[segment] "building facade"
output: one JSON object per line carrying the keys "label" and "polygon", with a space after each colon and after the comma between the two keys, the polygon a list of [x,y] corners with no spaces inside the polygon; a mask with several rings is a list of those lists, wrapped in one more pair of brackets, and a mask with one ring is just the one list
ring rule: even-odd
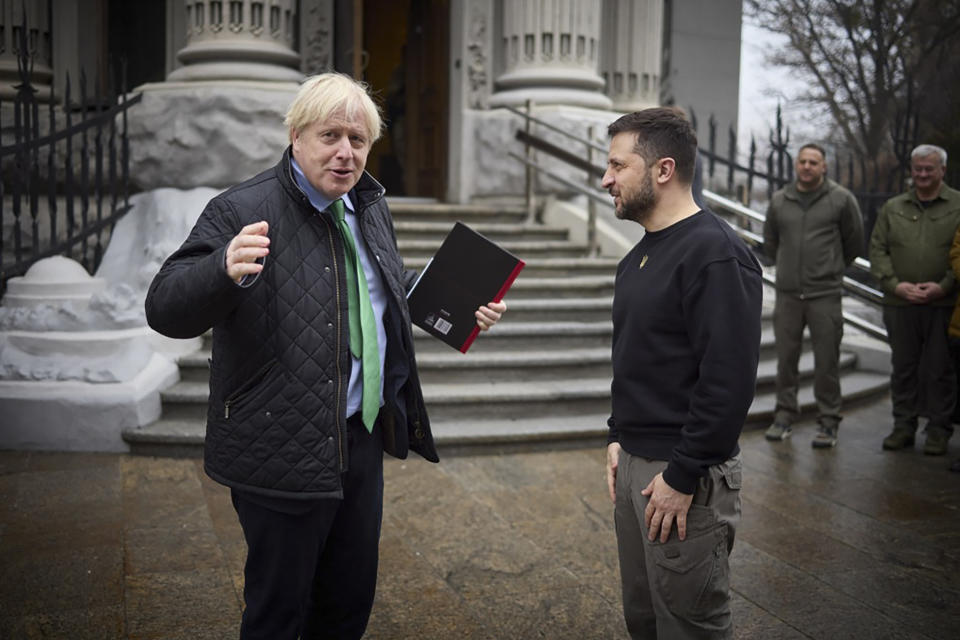
{"label": "building facade", "polygon": [[[550,126],[535,125],[533,133],[585,159],[592,152],[549,127],[603,143],[607,125],[622,113],[662,103],[665,35],[676,30],[676,18],[665,18],[665,0],[102,0],[25,0],[0,3],[0,113],[4,118],[2,145],[9,145],[11,100],[20,85],[18,51],[29,48],[36,95],[63,116],[108,113],[110,89],[122,74],[137,97],[119,125],[110,118],[84,139],[99,153],[102,144],[113,145],[115,129],[127,131],[131,209],[116,221],[95,274],[64,256],[35,260],[23,276],[9,279],[0,307],[0,403],[5,419],[0,448],[127,450],[120,431],[156,422],[161,413],[160,392],[179,377],[175,357],[199,349],[202,341],[165,340],[146,326],[142,305],[148,284],[166,256],[180,245],[207,201],[218,192],[275,164],[289,141],[282,117],[305,76],[334,69],[367,81],[383,107],[387,128],[368,158],[367,169],[384,184],[390,196],[426,198],[453,203],[515,201],[527,191],[525,166],[514,156],[524,150],[514,135],[525,123],[515,110],[531,105],[533,115]],[[563,181],[538,177],[532,187],[580,221],[584,202],[564,191]],[[544,156],[534,158],[567,181],[598,186],[596,178]],[[675,102],[708,114],[713,104],[693,105],[678,92]],[[4,206],[2,241],[6,242],[10,207]],[[90,170],[88,147],[83,144],[80,164]],[[52,220],[65,214],[53,204]],[[735,82],[728,89],[735,102],[738,89]],[[669,73],[679,75],[673,55]],[[591,162],[602,164],[602,154],[594,153]]]}
{"label": "building facade", "polygon": [[[83,69],[88,83],[104,84],[117,75],[118,60],[125,60],[128,87],[170,97],[173,87],[181,94],[208,94],[207,99],[155,103],[155,109],[171,118],[170,109],[189,109],[191,121],[217,111],[216,93],[240,86],[271,94],[254,108],[264,119],[247,122],[277,130],[271,137],[282,146],[285,136],[274,116],[296,83],[306,75],[334,69],[365,79],[378,94],[389,128],[370,156],[369,169],[394,194],[460,202],[504,191],[475,176],[485,163],[470,155],[511,142],[501,133],[485,143],[477,137],[514,121],[496,110],[503,106],[521,107],[530,99],[548,120],[604,124],[617,114],[666,102],[695,109],[698,115],[717,113],[718,121],[736,123],[741,0],[388,0],[161,0],[133,3],[120,0],[26,0],[26,19],[38,52],[35,73],[39,84],[52,83],[59,94],[69,73],[75,87]],[[210,182],[209,172],[190,171],[162,185],[148,175],[140,178],[135,157],[133,179],[142,188],[196,186],[236,181],[256,167],[246,166]],[[0,51],[0,95],[16,81],[16,63],[12,47]],[[1,22],[16,29],[24,18],[20,3],[5,3]],[[200,128],[193,139],[201,144],[214,133]],[[157,143],[134,135],[132,145]],[[277,155],[274,148],[252,163]],[[230,109],[251,109],[248,102]],[[154,154],[177,164],[173,156]],[[583,109],[596,113],[584,119]]]}

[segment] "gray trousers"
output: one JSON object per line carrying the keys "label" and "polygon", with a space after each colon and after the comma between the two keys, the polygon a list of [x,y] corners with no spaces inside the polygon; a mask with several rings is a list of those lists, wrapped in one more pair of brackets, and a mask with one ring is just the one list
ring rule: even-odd
{"label": "gray trousers", "polygon": [[729,601],[729,557],[740,515],[741,462],[739,456],[710,468],[708,476],[700,479],[687,515],[687,537],[681,542],[673,528],[667,543],[649,542],[643,514],[649,499],[640,494],[657,473],[664,471],[667,463],[634,456],[621,450],[617,471],[615,518],[622,586],[624,614],[629,633],[634,640],[659,638],[672,640],[732,638],[732,619]]}
{"label": "gray trousers", "polygon": [[884,306],[883,316],[891,348],[891,394],[895,428],[913,431],[917,428],[918,416],[925,415],[930,419],[928,426],[952,432],[951,418],[957,391],[956,379],[947,334],[952,308],[927,305]]}
{"label": "gray trousers", "polygon": [[776,392],[777,398],[775,421],[791,424],[799,413],[797,394],[799,381],[798,366],[802,348],[802,337],[805,326],[809,327],[814,357],[814,395],[817,405],[819,421],[823,423],[839,423],[842,398],[839,375],[839,350],[843,332],[841,296],[828,296],[811,299],[802,299],[796,296],[778,292],[776,298],[773,321],[777,358]]}

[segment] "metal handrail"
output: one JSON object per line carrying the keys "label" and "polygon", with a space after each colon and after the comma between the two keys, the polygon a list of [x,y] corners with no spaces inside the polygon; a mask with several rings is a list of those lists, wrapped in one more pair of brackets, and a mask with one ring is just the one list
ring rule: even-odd
{"label": "metal handrail", "polygon": [[514,107],[506,105],[503,108],[536,124],[565,136],[578,143],[587,145],[603,153],[607,152],[608,148],[590,140],[586,140],[559,127],[529,114],[534,104],[529,99],[526,103],[526,111],[518,109]]}
{"label": "metal handrail", "polygon": [[571,180],[538,163],[534,161],[527,161],[525,157],[512,151],[507,151],[508,155],[531,167],[544,174],[548,177],[559,182],[592,200],[608,206],[612,208],[613,204],[608,193],[586,187]]}
{"label": "metal handrail", "polygon": [[[588,161],[579,160],[573,162],[567,157],[570,153],[529,132],[531,122],[561,134],[578,143],[586,145],[590,156],[592,150],[607,151],[603,147],[537,118],[531,115],[533,103],[527,100],[526,112],[506,105],[507,110],[525,118],[525,129],[517,132],[517,138],[524,143],[525,151],[522,155],[507,150],[508,155],[524,164],[526,172],[527,207],[532,213],[534,206],[533,198],[532,175],[535,170],[588,198],[588,250],[593,254],[597,249],[595,234],[595,202],[613,208],[613,203],[609,196],[594,188],[579,184],[534,161],[532,153],[535,148],[591,175],[602,175],[604,170]],[[705,189],[702,193],[707,202],[717,207],[760,223],[765,222],[766,216],[735,201]],[[842,283],[844,290],[861,299],[873,304],[880,304],[883,298],[882,292],[847,276],[843,276]],[[847,312],[842,312],[843,321],[871,336],[886,341],[890,340],[885,329]],[[764,241],[761,235],[727,221],[733,230],[742,238],[757,246],[762,246]],[[858,256],[850,266],[870,273],[870,262]],[[774,277],[763,272],[763,281],[772,286],[776,284]]]}

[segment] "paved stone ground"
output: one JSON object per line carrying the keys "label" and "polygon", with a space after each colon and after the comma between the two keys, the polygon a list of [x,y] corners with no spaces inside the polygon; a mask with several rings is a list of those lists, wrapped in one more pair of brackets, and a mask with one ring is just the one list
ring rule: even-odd
{"label": "paved stone ground", "polygon": [[[888,399],[848,411],[837,450],[816,452],[809,447],[815,426],[805,421],[787,443],[770,444],[757,431],[744,434],[743,522],[732,557],[736,638],[956,638],[960,620],[960,477],[945,470],[949,460],[960,455],[960,444],[954,443],[947,458],[923,457],[919,451],[884,453],[879,444],[890,423]],[[415,460],[386,462],[386,500],[379,590],[367,637],[373,639],[601,639],[626,637],[621,615],[612,511],[605,489],[602,447],[561,451],[449,456],[438,466]],[[0,638],[138,639],[235,638],[240,614],[244,544],[226,490],[204,477],[197,460],[147,458],[119,455],[0,452]]]}

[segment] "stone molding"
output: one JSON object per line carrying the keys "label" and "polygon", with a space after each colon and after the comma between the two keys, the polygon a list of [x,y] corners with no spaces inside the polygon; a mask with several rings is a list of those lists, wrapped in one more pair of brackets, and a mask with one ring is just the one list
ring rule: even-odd
{"label": "stone molding", "polygon": [[329,0],[301,0],[300,9],[300,70],[306,75],[313,75],[333,70],[333,48],[334,44],[333,27],[333,2]]}
{"label": "stone molding", "polygon": [[496,79],[497,92],[490,99],[490,107],[522,105],[529,98],[541,104],[557,104],[602,109],[610,109],[612,102],[603,92],[604,81],[599,74],[599,42],[601,34],[600,19],[602,8],[602,0],[520,0],[502,4],[500,53],[504,70]]}
{"label": "stone molding", "polygon": [[602,75],[606,84],[606,95],[612,99],[614,109],[618,111],[631,112],[658,105],[660,101],[660,86],[663,40],[664,0],[604,0],[604,13],[602,45],[600,64]]}
{"label": "stone molding", "polygon": [[300,55],[292,48],[295,40],[296,4],[294,0],[195,0],[185,2],[187,34],[186,46],[178,52],[177,58],[184,65],[169,73],[168,81],[236,80],[248,80],[296,82],[303,78],[300,72]]}

